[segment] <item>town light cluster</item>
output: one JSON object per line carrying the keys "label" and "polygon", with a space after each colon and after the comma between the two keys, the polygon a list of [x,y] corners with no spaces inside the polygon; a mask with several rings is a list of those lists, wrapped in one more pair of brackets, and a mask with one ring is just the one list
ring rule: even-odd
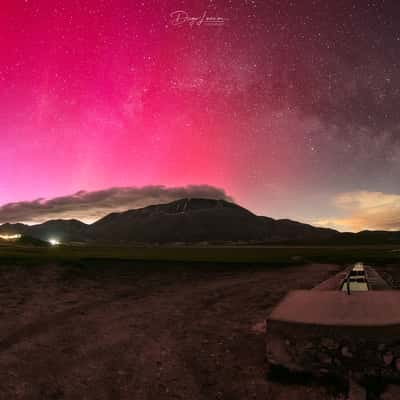
{"label": "town light cluster", "polygon": [[20,239],[22,235],[20,234],[14,234],[10,235],[6,234],[2,234],[4,235],[0,235],[0,239],[7,240],[15,240]]}

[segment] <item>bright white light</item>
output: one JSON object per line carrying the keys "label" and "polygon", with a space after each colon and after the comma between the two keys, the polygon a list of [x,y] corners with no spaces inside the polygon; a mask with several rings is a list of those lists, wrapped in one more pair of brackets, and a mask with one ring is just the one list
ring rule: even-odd
{"label": "bright white light", "polygon": [[0,235],[0,239],[7,240],[13,240],[20,239],[22,235],[20,234],[15,234],[11,235]]}
{"label": "bright white light", "polygon": [[55,246],[60,245],[60,241],[58,239],[52,238],[50,240],[49,238],[49,243],[53,246]]}

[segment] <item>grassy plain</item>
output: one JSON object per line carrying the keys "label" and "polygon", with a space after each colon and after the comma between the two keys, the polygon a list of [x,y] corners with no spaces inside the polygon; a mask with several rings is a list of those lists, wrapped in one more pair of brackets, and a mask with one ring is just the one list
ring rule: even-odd
{"label": "grassy plain", "polygon": [[330,263],[345,264],[360,261],[374,265],[400,262],[400,246],[265,246],[160,246],[156,247],[124,246],[119,247],[89,246],[69,246],[65,245],[54,247],[38,247],[3,245],[0,249],[0,263],[21,263],[34,264],[46,262],[76,262],[120,260],[151,261],[209,262],[216,263],[247,263],[284,265],[303,264],[307,262]]}

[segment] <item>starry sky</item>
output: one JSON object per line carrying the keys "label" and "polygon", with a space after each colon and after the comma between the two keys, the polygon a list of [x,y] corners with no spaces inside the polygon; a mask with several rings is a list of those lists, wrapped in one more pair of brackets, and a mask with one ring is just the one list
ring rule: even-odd
{"label": "starry sky", "polygon": [[400,30],[398,26],[400,7],[397,1],[311,0],[184,0],[2,0],[0,10],[0,210],[40,199],[39,203],[85,191],[85,196],[114,188],[146,188],[154,186],[170,191],[175,188],[204,187],[223,194],[256,213],[277,218],[288,218],[342,230],[383,229],[400,229]]}

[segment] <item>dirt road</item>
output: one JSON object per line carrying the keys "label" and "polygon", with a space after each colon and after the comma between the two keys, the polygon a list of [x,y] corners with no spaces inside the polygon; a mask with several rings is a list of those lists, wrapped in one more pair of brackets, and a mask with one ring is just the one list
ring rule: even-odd
{"label": "dirt road", "polygon": [[325,386],[294,383],[288,385],[268,379],[264,345],[264,320],[272,308],[288,289],[310,288],[339,270],[339,266],[315,265],[275,268],[197,265],[156,265],[123,264],[119,265],[85,266],[0,267],[0,399],[269,399],[324,400],[342,398]]}

